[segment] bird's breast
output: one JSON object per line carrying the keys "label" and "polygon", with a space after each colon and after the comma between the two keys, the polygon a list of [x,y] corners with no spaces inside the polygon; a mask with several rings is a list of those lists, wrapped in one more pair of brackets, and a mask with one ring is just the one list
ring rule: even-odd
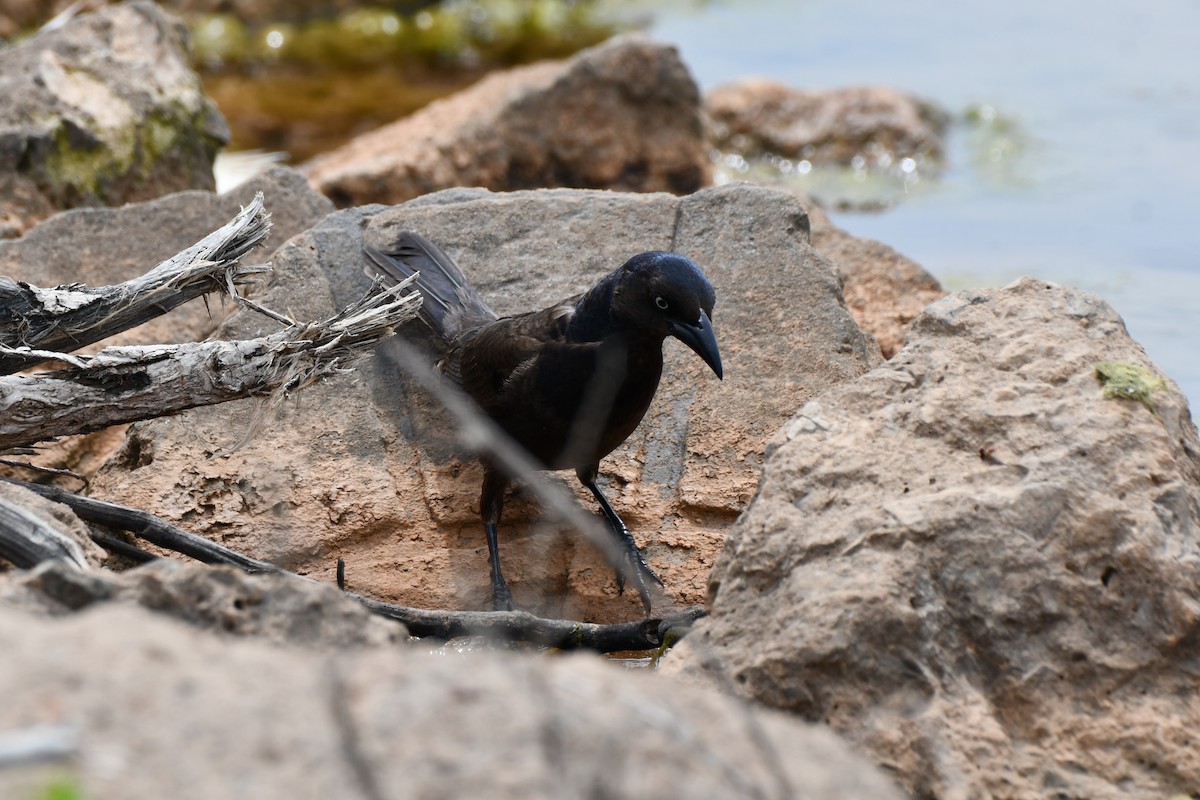
{"label": "bird's breast", "polygon": [[568,469],[594,464],[626,440],[641,421],[655,394],[662,372],[661,344],[656,348],[627,347],[621,342],[608,342],[582,346],[546,347],[523,373],[513,375],[498,401],[488,411],[507,433],[550,469]]}

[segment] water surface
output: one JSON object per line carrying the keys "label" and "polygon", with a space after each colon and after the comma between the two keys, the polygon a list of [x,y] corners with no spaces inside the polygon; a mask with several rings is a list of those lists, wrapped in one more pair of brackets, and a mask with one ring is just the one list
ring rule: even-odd
{"label": "water surface", "polygon": [[1071,0],[1011,0],[983,3],[864,0],[752,0],[745,2],[672,3],[656,11],[650,34],[677,46],[704,90],[752,74],[804,87],[886,84],[914,92],[957,114],[982,108],[1013,124],[1000,147],[977,129],[959,125],[948,142],[949,163],[938,179],[923,179],[894,207],[879,213],[834,213],[835,222],[853,233],[884,241],[925,266],[949,288],[1004,285],[1024,273],[1096,292],[1113,305],[1154,361],[1195,401],[1200,400],[1200,366],[1195,359],[1200,313],[1200,73],[1200,3],[1190,0],[1159,0],[1100,4]]}

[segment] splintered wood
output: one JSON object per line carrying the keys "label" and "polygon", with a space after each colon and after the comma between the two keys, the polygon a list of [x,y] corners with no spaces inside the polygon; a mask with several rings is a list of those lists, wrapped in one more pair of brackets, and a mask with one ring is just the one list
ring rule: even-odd
{"label": "splintered wood", "polygon": [[[271,225],[260,194],[230,223],[140,277],[115,286],[95,289],[78,284],[49,290],[0,278],[0,440],[0,453],[64,435],[94,431],[110,425],[173,414],[192,407],[249,397],[266,398],[268,409],[292,391],[346,369],[401,324],[415,316],[421,297],[406,284],[386,288],[377,282],[363,299],[320,322],[298,323],[264,309],[238,295],[236,287],[268,267],[240,265],[239,260],[265,239]],[[72,356],[69,351],[138,325],[210,290],[228,292],[237,302],[291,324],[274,334],[249,340],[113,347],[91,356]],[[10,374],[47,361],[58,361],[63,367],[30,374]]]}

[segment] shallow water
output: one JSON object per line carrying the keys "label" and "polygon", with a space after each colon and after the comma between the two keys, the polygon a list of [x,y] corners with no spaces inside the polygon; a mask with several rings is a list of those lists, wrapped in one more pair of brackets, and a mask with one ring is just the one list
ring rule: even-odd
{"label": "shallow water", "polygon": [[834,213],[835,222],[855,234],[882,240],[924,265],[949,288],[1004,285],[1023,273],[1081,287],[1103,296],[1125,319],[1131,333],[1195,404],[1200,400],[1200,365],[1195,357],[1200,312],[1200,98],[1200,2],[1175,0],[1094,4],[1079,0],[958,3],[917,0],[899,4],[882,0],[733,1],[668,4],[656,11],[650,34],[677,46],[704,90],[752,74],[807,88],[885,83],[922,95],[959,117],[969,108],[991,110],[1015,127],[1003,134],[1001,145],[965,125],[957,126],[949,141],[949,163],[941,176],[922,179],[895,207],[876,213]]}

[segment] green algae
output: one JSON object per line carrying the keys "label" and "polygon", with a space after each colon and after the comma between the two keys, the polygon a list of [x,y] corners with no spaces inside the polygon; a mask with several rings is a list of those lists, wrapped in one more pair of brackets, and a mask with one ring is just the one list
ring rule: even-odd
{"label": "green algae", "polygon": [[[222,143],[205,134],[205,109],[193,110],[178,102],[158,109],[125,127],[84,132],[72,123],[58,120],[50,136],[51,145],[40,167],[43,182],[53,195],[70,204],[81,202],[120,202],[137,195],[136,182],[151,180],[164,158],[173,159],[172,170],[181,163],[199,171],[210,172],[212,159]],[[131,189],[129,182],[131,177],[136,185]]]}
{"label": "green algae", "polygon": [[1153,371],[1140,365],[1129,362],[1117,361],[1104,361],[1096,364],[1095,373],[1102,385],[1103,396],[1107,398],[1116,398],[1136,401],[1141,403],[1152,413],[1157,413],[1151,401],[1152,393],[1166,389],[1166,382]]}
{"label": "green algae", "polygon": [[457,64],[480,69],[567,55],[604,40],[625,26],[601,4],[553,0],[455,0],[404,15],[387,8],[358,8],[336,18],[248,25],[229,14],[191,16],[189,21],[195,58],[203,70],[275,64],[302,65],[323,70],[343,70],[373,66],[385,62]]}

